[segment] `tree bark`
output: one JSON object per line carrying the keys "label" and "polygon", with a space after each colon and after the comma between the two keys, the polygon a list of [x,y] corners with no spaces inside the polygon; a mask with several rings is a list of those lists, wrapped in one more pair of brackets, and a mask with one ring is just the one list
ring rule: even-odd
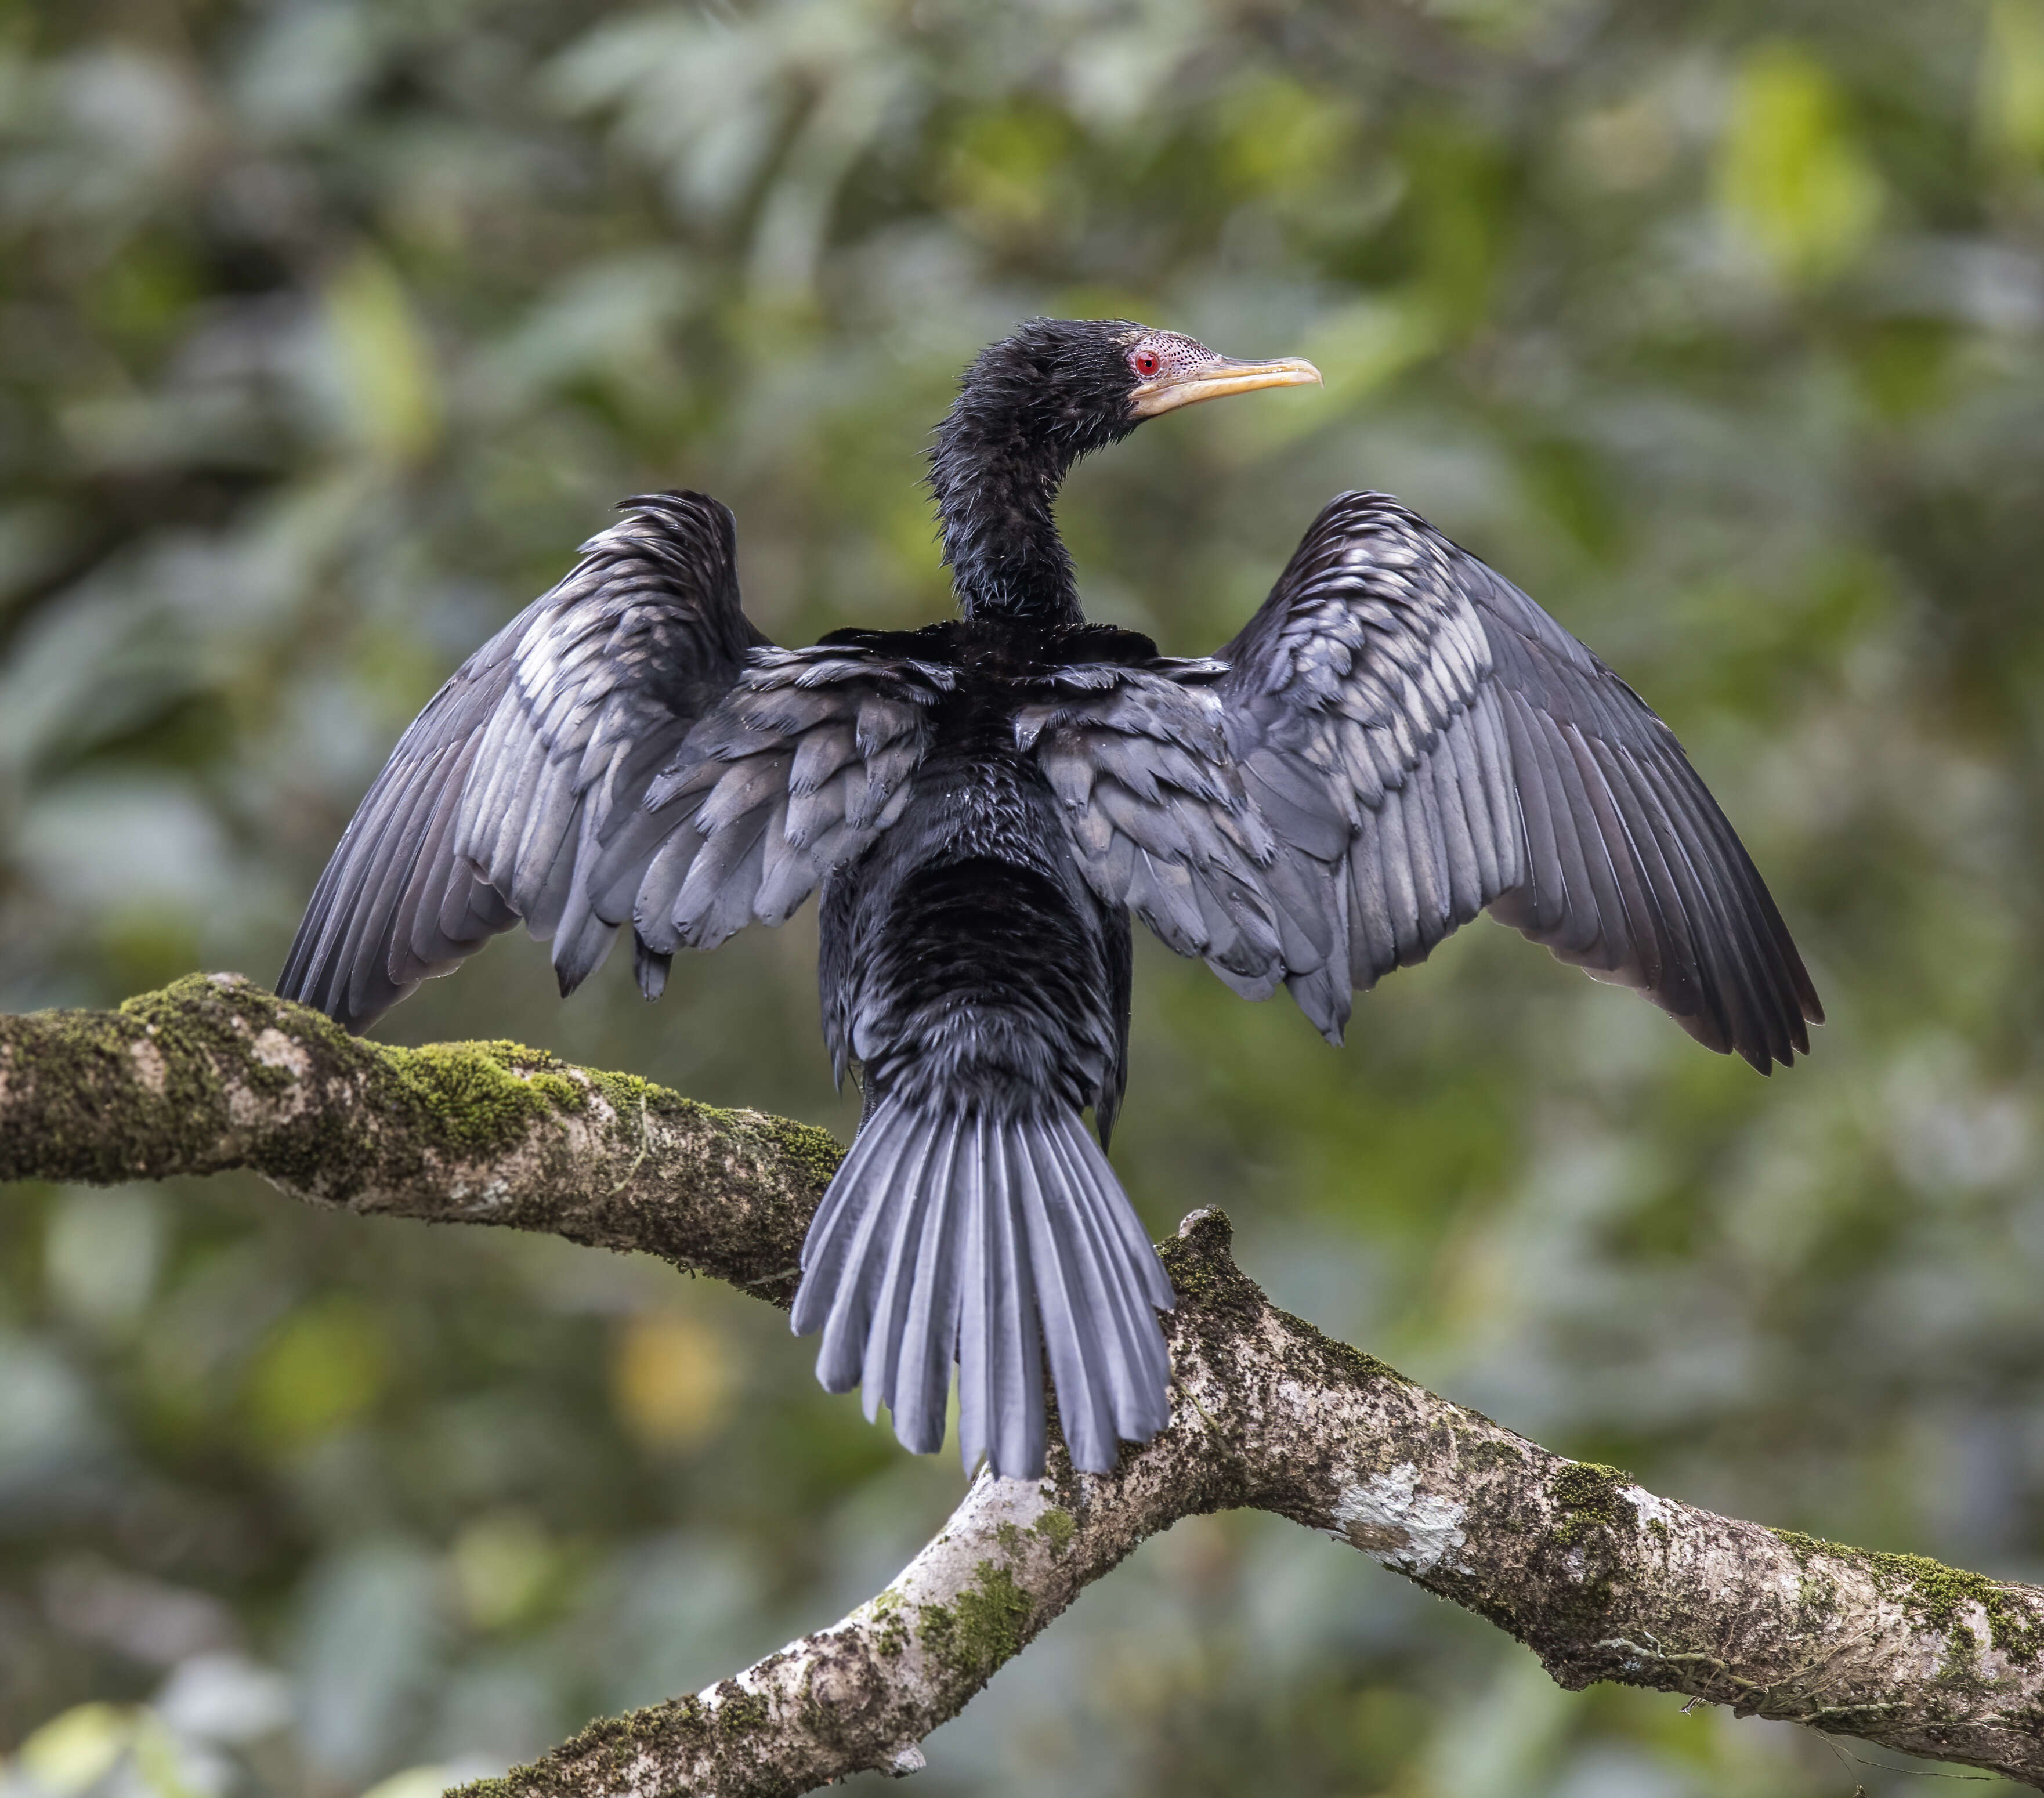
{"label": "tree bark", "polygon": [[[1602,1679],[1663,1690],[1990,1771],[2044,1790],[2044,1589],[1733,1520],[1646,1492],[1618,1470],[1560,1458],[1275,1308],[1232,1262],[1225,1218],[1200,1212],[1162,1249],[1180,1304],[1165,1320],[1175,1374],[1171,1423],[1104,1477],[1074,1474],[1056,1447],[1044,1481],[976,1480],[943,1531],[886,1590],[844,1619],[700,1693],[594,1724],[532,1765],[466,1789],[475,1798],[604,1798],[797,1794],[862,1769],[906,1773],[924,1764],[919,1745],[1074,1600],[1150,1535],[1190,1514],[1254,1506],[1320,1531],[1508,1631],[1570,1690]],[[398,1050],[364,1041],[232,975],[193,978],[113,1011],[0,1017],[0,1178],[106,1182],[250,1168],[292,1197],[363,1212],[509,1225],[655,1254],[786,1305],[805,1227],[840,1152],[825,1132],[747,1112],[718,1112],[628,1077],[591,1072],[507,1043]]]}

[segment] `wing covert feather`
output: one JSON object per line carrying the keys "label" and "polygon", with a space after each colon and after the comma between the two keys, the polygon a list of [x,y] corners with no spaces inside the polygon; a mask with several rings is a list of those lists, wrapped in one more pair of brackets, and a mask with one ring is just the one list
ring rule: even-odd
{"label": "wing covert feather", "polygon": [[1032,754],[1061,809],[1082,875],[1104,901],[1126,906],[1177,951],[1205,959],[1232,986],[1253,997],[1268,996],[1285,972],[1276,916],[1262,889],[1274,842],[1228,756],[1218,701],[1210,687],[1188,683],[1170,663],[1150,667],[1087,666],[1044,682],[1045,696],[1020,706],[1013,721],[1017,748]]}
{"label": "wing covert feather", "polygon": [[644,807],[594,860],[590,884],[598,912],[620,922],[630,916],[645,952],[664,959],[680,947],[713,948],[748,922],[782,923],[833,868],[856,859],[900,816],[934,728],[933,712],[956,682],[955,670],[840,644],[757,652],[730,693],[693,731],[647,790]]}

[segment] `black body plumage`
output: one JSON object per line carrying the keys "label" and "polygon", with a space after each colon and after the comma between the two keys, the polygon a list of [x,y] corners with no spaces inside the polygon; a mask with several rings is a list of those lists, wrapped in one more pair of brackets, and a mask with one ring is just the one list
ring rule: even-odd
{"label": "black body plumage", "polygon": [[643,989],[657,997],[677,949],[713,947],[748,921],[781,922],[820,886],[824,1033],[838,1075],[855,1066],[866,1094],[862,1128],[810,1231],[793,1324],[822,1334],[818,1375],[832,1391],[860,1383],[912,1449],[938,1447],[955,1361],[964,1458],[1027,1477],[1043,1466],[1045,1359],[1074,1465],[1097,1471],[1167,1420],[1169,1366],[1155,1314],[1173,1294],[1103,1152],[1126,1085],[1132,915],[1251,997],[1286,985],[1317,1028],[1339,1042],[1353,997],[1486,908],[1594,975],[1640,988],[1704,1043],[1767,1069],[1805,1051],[1818,1001],[1765,885],[1669,732],[1627,686],[1518,590],[1385,495],[1344,494],[1325,508],[1249,625],[1212,659],[1173,660],[1135,634],[1086,624],[1051,508],[1070,463],[1174,405],[1313,377],[1303,363],[1230,363],[1186,339],[1120,322],[1035,321],[977,359],[937,437],[932,477],[962,617],[912,632],[840,632],[807,651],[774,648],[740,610],[730,513],[701,494],[649,495],[587,546],[575,571],[471,659],[405,735],[319,882],[279,987],[357,1028],[516,921],[551,942],[563,993],[588,976],[628,923]]}

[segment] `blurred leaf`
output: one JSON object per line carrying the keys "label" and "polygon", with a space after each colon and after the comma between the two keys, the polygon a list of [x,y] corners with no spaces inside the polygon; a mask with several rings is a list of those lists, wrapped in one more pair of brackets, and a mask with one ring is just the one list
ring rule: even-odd
{"label": "blurred leaf", "polygon": [[530,1519],[513,1513],[481,1518],[464,1527],[449,1550],[455,1578],[466,1612],[476,1628],[489,1631],[513,1624],[527,1617],[548,1594],[562,1569],[562,1558],[552,1543]]}
{"label": "blurred leaf", "polygon": [[951,148],[946,171],[946,183],[954,206],[968,227],[997,241],[1015,233],[1032,232],[1078,198],[1060,179],[1074,148],[1073,129],[1062,115],[1047,106],[1022,103],[998,111],[970,113]]}
{"label": "blurred leaf", "polygon": [[1617,103],[1600,106],[1574,121],[1573,142],[1585,173],[1601,186],[1623,192],[1652,187],[1670,172],[1680,145],[1678,120],[1672,117],[1667,95],[1658,94],[1637,96]]}
{"label": "blurred leaf", "polygon": [[1361,121],[1354,105],[1276,75],[1263,75],[1232,87],[1220,113],[1228,160],[1236,179],[1248,191],[1270,194],[1281,204],[1289,202],[1303,190],[1316,190],[1341,166]]}
{"label": "blurred leaf", "polygon": [[291,1314],[264,1345],[250,1372],[247,1393],[253,1425],[261,1436],[283,1450],[295,1450],[363,1416],[377,1404],[391,1372],[391,1357],[377,1318],[362,1301],[339,1294]]}
{"label": "blurred leaf", "polygon": [[46,1279],[60,1308],[92,1327],[109,1332],[125,1329],[137,1320],[153,1289],[164,1247],[165,1221],[159,1196],[144,1187],[123,1187],[102,1190],[67,1189],[51,1211],[44,1251]]}
{"label": "blurred leaf", "polygon": [[104,1436],[89,1383],[52,1345],[0,1328],[0,1496],[12,1489],[32,1488],[37,1480],[73,1471],[102,1446]]}
{"label": "blurred leaf", "polygon": [[1800,47],[1781,42],[1751,53],[1738,71],[1717,172],[1719,200],[1735,226],[1754,244],[1783,277],[1797,284],[1817,282],[1838,274],[1867,247],[1881,213],[1883,186],[1851,133],[1836,86],[1823,66]]}
{"label": "blurred leaf", "polygon": [[33,1731],[21,1745],[17,1764],[43,1790],[63,1798],[90,1789],[106,1776],[134,1742],[137,1714],[133,1708],[96,1702],[75,1706]]}
{"label": "blurred leaf", "polygon": [[1432,1745],[1422,1791],[1440,1798],[1458,1798],[1469,1792],[1537,1790],[1549,1776],[1572,1718],[1566,1696],[1528,1655],[1506,1654],[1485,1690],[1463,1696],[1458,1706],[1461,1726],[1439,1732]]}
{"label": "blurred leaf", "polygon": [[181,1661],[153,1702],[153,1708],[169,1727],[179,1734],[207,1741],[244,1744],[273,1734],[291,1721],[291,1702],[288,1682],[277,1672],[235,1653],[201,1653]]}
{"label": "blurred leaf", "polygon": [[406,293],[388,262],[366,248],[342,265],[327,283],[325,297],[328,324],[337,355],[343,401],[353,430],[367,450],[380,459],[401,464],[416,461],[432,448],[441,432],[443,406],[432,352]]}
{"label": "blurred leaf", "polygon": [[1481,321],[1493,302],[1496,278],[1518,218],[1512,194],[1513,171],[1498,144],[1469,120],[1443,114],[1422,117],[1405,133],[1401,150],[1408,185],[1402,217],[1412,244],[1416,294],[1423,297],[1427,315],[1435,324],[1468,329]]}
{"label": "blurred leaf", "polygon": [[2033,163],[2044,160],[2044,0],[1994,0],[1988,10],[1980,68],[1980,125],[1982,136],[1991,153]]}
{"label": "blurred leaf", "polygon": [[222,1798],[226,1782],[225,1770],[210,1758],[181,1740],[153,1711],[144,1711],[139,1719],[133,1744],[136,1782],[148,1798]]}
{"label": "blurred leaf", "polygon": [[362,1794],[362,1798],[440,1798],[440,1795],[471,1777],[464,1769],[444,1765],[432,1764],[405,1769],[375,1783]]}
{"label": "blurred leaf", "polygon": [[438,1586],[432,1560],[409,1544],[386,1539],[357,1543],[332,1554],[314,1573],[304,1593],[298,1658],[299,1729],[312,1766],[329,1779],[359,1783],[370,1769],[388,1766],[427,1696],[424,1685],[439,1646]]}

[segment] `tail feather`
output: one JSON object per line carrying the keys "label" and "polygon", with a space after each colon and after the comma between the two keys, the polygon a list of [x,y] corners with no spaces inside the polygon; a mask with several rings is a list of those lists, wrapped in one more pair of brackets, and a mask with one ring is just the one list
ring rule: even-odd
{"label": "tail feather", "polygon": [[[1085,1273],[1085,1292],[1103,1350],[1105,1384],[1116,1420],[1138,1427],[1121,1433],[1144,1440],[1168,1421],[1169,1362],[1152,1313],[1153,1308],[1170,1308],[1174,1296],[1154,1250],[1124,1199],[1119,1206],[1082,1204],[1051,1210],[1068,1234]],[[1104,1158],[1074,1119],[1053,1140],[1053,1149],[1068,1175],[1067,1192],[1100,1192],[1102,1181],[1116,1197],[1120,1189]]]}
{"label": "tail feather", "polygon": [[966,1218],[959,1344],[961,1453],[969,1467],[984,1454],[997,1470],[1042,1467],[1045,1446],[1042,1359],[1038,1344],[1037,1305],[1032,1266],[1009,1188],[1009,1136],[982,1114],[974,1118],[970,1158],[955,1178],[953,1202],[962,1202]]}
{"label": "tail feather", "polygon": [[[1023,1178],[1028,1191],[1026,1213],[1032,1223],[1032,1253],[1043,1271],[1040,1284],[1045,1336],[1064,1434],[1077,1464],[1088,1467],[1112,1461],[1116,1443],[1108,1371],[1109,1355],[1096,1324],[1096,1310],[1088,1295],[1103,1284],[1088,1244],[1075,1235],[1070,1215],[1051,1203],[1034,1163],[1023,1158]],[[1054,1174],[1051,1190],[1062,1190]]]}
{"label": "tail feather", "polygon": [[1120,1439],[1146,1440],[1168,1421],[1169,1360],[1154,1312],[1173,1306],[1170,1282],[1105,1157],[1074,1112],[1059,1109],[1014,1119],[959,1108],[924,1108],[890,1097],[873,1110],[824,1200],[806,1243],[793,1324],[797,1335],[822,1330],[817,1373],[827,1389],[843,1392],[863,1379],[866,1416],[886,1404],[902,1443],[919,1453],[941,1446],[951,1365],[959,1363],[961,1447],[968,1468],[983,1454],[998,1474],[1027,1477],[1041,1474],[1044,1450],[1044,1350],[1074,1465],[1093,1472],[1112,1466]]}
{"label": "tail feather", "polygon": [[957,1178],[961,1158],[970,1153],[959,1119],[950,1120],[941,1156],[932,1163],[926,1178],[939,1201],[928,1207],[924,1226],[914,1243],[912,1282],[897,1357],[892,1363],[871,1361],[874,1400],[867,1412],[870,1418],[881,1401],[889,1405],[898,1439],[914,1452],[934,1453],[942,1447],[951,1371],[959,1335],[962,1297],[958,1250],[962,1222],[957,1208],[942,1201]]}
{"label": "tail feather", "polygon": [[[832,1307],[823,1324],[818,1371],[828,1390],[846,1391],[857,1381],[874,1308],[875,1282],[869,1277],[847,1277],[876,1267],[875,1245],[886,1240],[921,1189],[920,1162],[927,1161],[930,1143],[901,1130],[874,1133],[873,1151],[858,1168],[859,1184],[874,1201],[860,1207],[845,1206],[828,1215],[820,1209],[805,1247],[805,1263],[815,1253],[820,1281],[843,1292],[847,1302]],[[805,1331],[797,1294],[797,1328]]]}
{"label": "tail feather", "polygon": [[[894,1179],[902,1198],[894,1207],[897,1216],[864,1347],[863,1366],[900,1367],[920,1291],[918,1274],[925,1238],[933,1223],[933,1194],[941,1198],[959,1143],[956,1119],[947,1131],[916,1141],[897,1165]],[[932,1452],[942,1444],[949,1367],[925,1355],[912,1373],[905,1369],[888,1399],[906,1442],[914,1435],[919,1452]],[[867,1381],[863,1405],[868,1422],[874,1420],[882,1397],[879,1381]],[[954,1329],[955,1312],[948,1294],[932,1293]]]}

